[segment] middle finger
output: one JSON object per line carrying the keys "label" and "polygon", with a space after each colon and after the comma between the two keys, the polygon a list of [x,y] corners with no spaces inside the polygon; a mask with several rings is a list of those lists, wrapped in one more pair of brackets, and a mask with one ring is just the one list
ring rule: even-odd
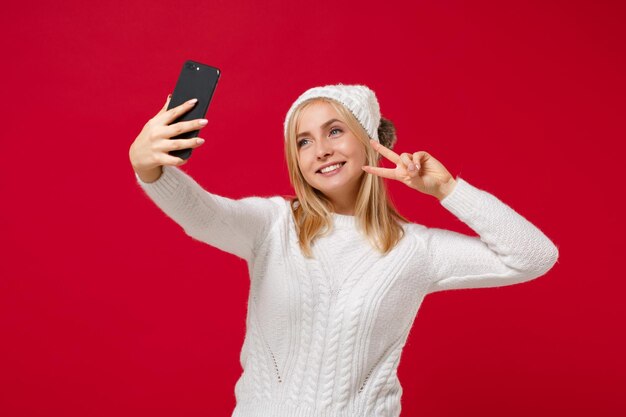
{"label": "middle finger", "polygon": [[162,127],[161,133],[163,137],[172,138],[170,137],[176,136],[182,133],[201,129],[201,128],[205,127],[208,122],[207,119],[194,119],[196,120],[184,121],[180,122],[170,125]]}
{"label": "middle finger", "polygon": [[397,164],[397,165],[401,163],[401,159],[399,155],[394,152],[390,149],[384,146],[378,142],[372,139],[370,139],[370,143],[374,148],[376,151],[389,160]]}

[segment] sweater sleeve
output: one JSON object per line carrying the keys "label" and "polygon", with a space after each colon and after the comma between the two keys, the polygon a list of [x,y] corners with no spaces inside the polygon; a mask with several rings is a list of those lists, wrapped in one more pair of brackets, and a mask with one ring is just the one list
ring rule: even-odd
{"label": "sweater sleeve", "polygon": [[168,216],[182,228],[188,236],[248,261],[252,259],[256,249],[262,242],[281,210],[285,208],[285,201],[281,196],[267,197],[252,196],[236,200],[214,194],[205,190],[190,176],[178,167],[165,165],[159,179],[150,183],[143,182],[135,171],[136,181],[151,200]]}
{"label": "sweater sleeve", "polygon": [[443,290],[494,287],[510,285],[528,281],[541,276],[551,269],[558,259],[558,249],[544,233],[510,207],[488,192],[478,189],[457,176],[457,183],[452,192],[440,201],[440,204],[475,231],[480,236],[470,236],[444,229],[426,228],[431,282],[429,293]]}

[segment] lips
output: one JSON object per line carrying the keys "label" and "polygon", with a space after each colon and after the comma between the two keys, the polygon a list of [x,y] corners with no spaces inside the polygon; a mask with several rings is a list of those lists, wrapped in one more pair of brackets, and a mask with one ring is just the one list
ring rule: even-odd
{"label": "lips", "polygon": [[327,165],[321,167],[321,168],[316,171],[316,173],[321,173],[321,170],[330,166],[332,166],[338,164],[338,163],[341,164],[340,168],[346,164],[346,161],[341,161],[343,162],[337,162]]}

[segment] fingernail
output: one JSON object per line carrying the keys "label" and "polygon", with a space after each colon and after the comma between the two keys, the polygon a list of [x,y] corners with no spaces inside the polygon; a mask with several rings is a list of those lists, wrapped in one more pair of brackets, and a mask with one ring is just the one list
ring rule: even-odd
{"label": "fingernail", "polygon": [[408,166],[408,170],[410,171],[414,171],[416,168],[414,164],[410,163]]}
{"label": "fingernail", "polygon": [[198,100],[199,99],[195,98],[190,100],[186,103],[191,104],[195,104]]}
{"label": "fingernail", "polygon": [[197,142],[198,144],[202,144],[206,141],[204,139],[200,138],[198,140],[197,138]]}
{"label": "fingernail", "polygon": [[168,94],[167,100],[168,98],[168,100],[171,99],[171,94]]}
{"label": "fingernail", "polygon": [[206,119],[201,119],[200,121],[199,119],[199,124],[202,125],[206,125],[208,122],[208,120]]}

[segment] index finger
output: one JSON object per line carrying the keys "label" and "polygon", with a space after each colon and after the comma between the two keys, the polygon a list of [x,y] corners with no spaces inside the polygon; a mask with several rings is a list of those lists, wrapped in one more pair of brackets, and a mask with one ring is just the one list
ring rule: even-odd
{"label": "index finger", "polygon": [[155,117],[158,121],[163,123],[165,125],[169,125],[182,114],[190,110],[197,103],[197,99],[194,98],[168,110],[166,110],[169,103],[169,99],[164,107]]}
{"label": "index finger", "polygon": [[394,152],[390,149],[384,146],[378,142],[372,139],[370,139],[370,143],[378,153],[385,157],[389,160],[397,164],[398,166],[401,162],[401,159],[399,155]]}

